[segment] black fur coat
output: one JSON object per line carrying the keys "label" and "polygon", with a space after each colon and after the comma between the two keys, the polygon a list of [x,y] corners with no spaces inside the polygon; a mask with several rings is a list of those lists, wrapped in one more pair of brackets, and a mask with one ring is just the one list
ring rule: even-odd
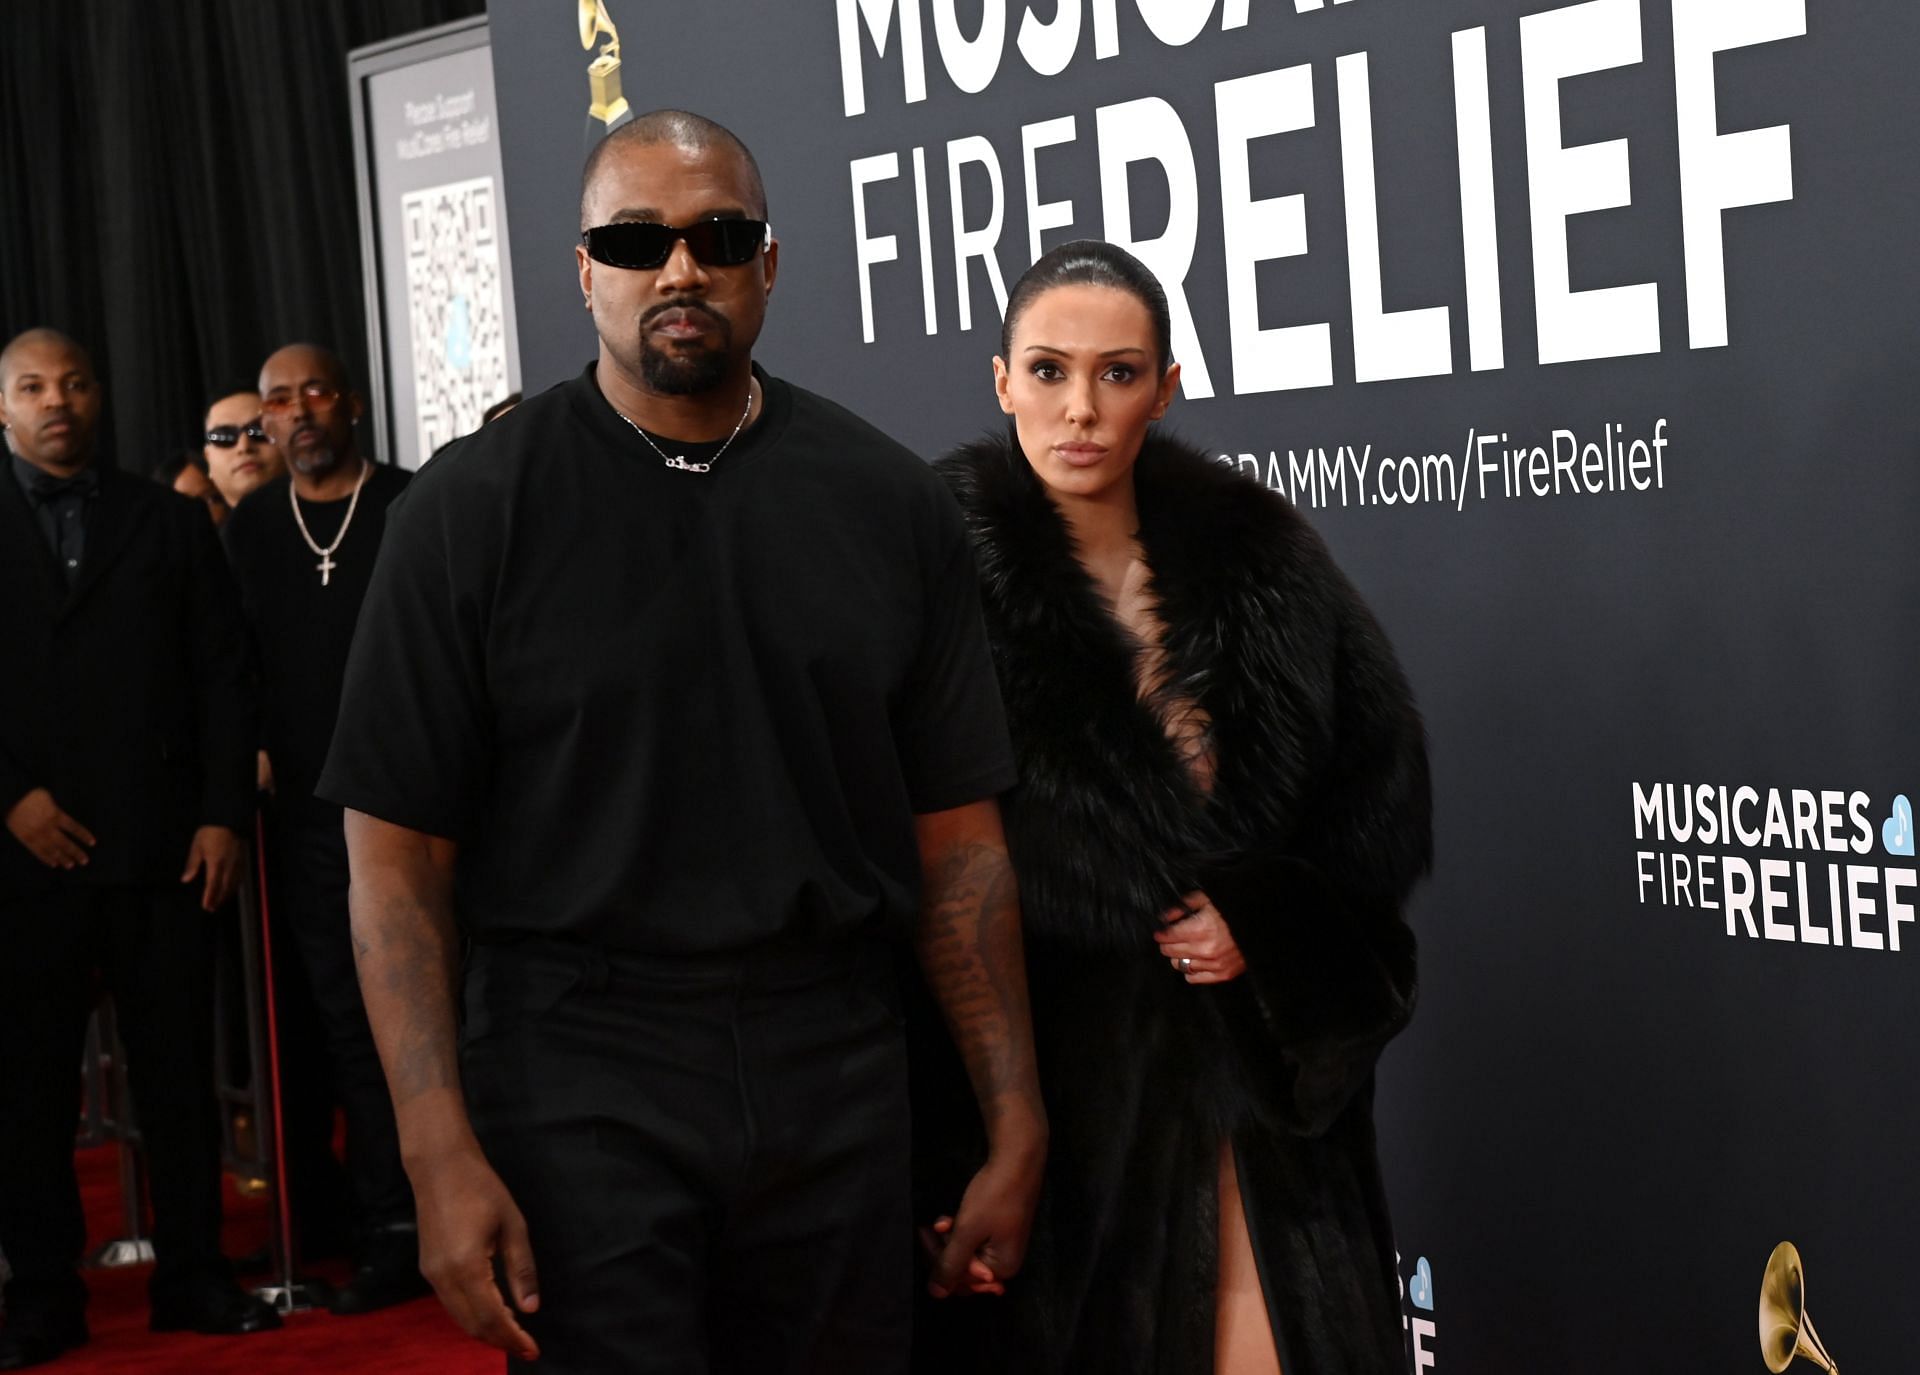
{"label": "black fur coat", "polygon": [[[1065,527],[1010,435],[968,446],[940,463],[968,520],[1022,780],[1003,805],[1022,897],[1036,1041],[1053,1134],[1047,1180],[1027,1266],[1006,1298],[924,1304],[915,1351],[918,1370],[1204,1374],[1212,1371],[1218,1154],[1231,1141],[1285,1375],[1395,1375],[1405,1369],[1391,1233],[1376,1160],[1371,1104],[1374,1065],[1383,1045],[1407,1023],[1415,1000],[1415,944],[1401,909],[1431,859],[1429,784],[1422,728],[1388,642],[1311,527],[1282,499],[1178,441],[1150,435],[1135,471],[1143,547],[1164,632],[1170,695],[1200,704],[1212,719],[1213,788],[1203,795],[1136,684],[1135,649],[1078,563]],[[922,1211],[948,1210],[979,1158],[980,1141],[958,1065],[927,1035],[916,1039],[915,1112]],[[1246,956],[1248,974],[1227,986],[1188,986],[1150,940],[1161,910],[1196,887],[1212,897]]]}

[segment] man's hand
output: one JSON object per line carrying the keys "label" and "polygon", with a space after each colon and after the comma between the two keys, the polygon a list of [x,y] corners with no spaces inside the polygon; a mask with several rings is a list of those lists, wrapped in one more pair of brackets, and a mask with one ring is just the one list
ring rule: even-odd
{"label": "man's hand", "polygon": [[[501,1180],[476,1146],[430,1163],[409,1163],[418,1211],[421,1269],[451,1316],[470,1335],[523,1361],[536,1361],[540,1349],[514,1315],[538,1311],[538,1280],[524,1218]],[[514,1304],[510,1309],[496,1282],[493,1264],[498,1256]]]}
{"label": "man's hand", "polygon": [[997,803],[986,801],[915,818],[924,878],[924,906],[916,941],[919,963],[967,1069],[988,1137],[988,1160],[968,1186],[954,1219],[939,1219],[923,1237],[934,1265],[930,1288],[937,1298],[955,1292],[998,1292],[1023,1263],[1039,1191],[1049,1135],[1032,1043],[1016,882],[1008,859]]}
{"label": "man's hand", "polygon": [[996,1149],[972,1179],[961,1201],[957,1217],[940,1217],[922,1237],[933,1264],[928,1288],[936,1299],[955,1293],[1003,1295],[1005,1282],[1017,1274],[1023,1263],[1042,1182],[1045,1148],[1043,1134],[1035,1143],[1011,1149]]}
{"label": "man's hand", "polygon": [[42,863],[48,867],[69,870],[89,864],[88,850],[97,844],[96,838],[79,822],[61,809],[46,788],[36,788],[23,797],[8,811],[5,819],[8,830]]}
{"label": "man's hand", "polygon": [[180,881],[189,884],[204,870],[205,877],[201,906],[210,913],[221,907],[232,894],[240,871],[242,855],[242,841],[236,832],[226,826],[206,825],[195,832]]}
{"label": "man's hand", "polygon": [[1246,971],[1246,962],[1222,914],[1203,891],[1187,894],[1179,903],[1162,913],[1163,928],[1153,933],[1161,954],[1189,984],[1217,984],[1233,981]]}
{"label": "man's hand", "polygon": [[526,1314],[538,1309],[537,1281],[523,1216],[473,1135],[460,1082],[454,1009],[460,945],[452,907],[458,848],[452,841],[402,827],[349,808],[343,820],[351,868],[350,929],[362,994],[392,1096],[401,1152],[416,1199],[422,1271],[463,1330],[523,1360],[534,1360],[539,1350],[500,1294],[492,1268],[497,1258],[504,1270],[514,1307]]}

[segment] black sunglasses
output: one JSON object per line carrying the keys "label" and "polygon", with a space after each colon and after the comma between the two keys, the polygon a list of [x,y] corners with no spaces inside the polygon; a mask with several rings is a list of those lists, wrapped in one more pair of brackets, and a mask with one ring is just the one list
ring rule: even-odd
{"label": "black sunglasses", "polygon": [[591,259],[615,268],[653,270],[665,266],[677,241],[684,241],[695,260],[705,266],[732,267],[746,264],[772,241],[766,220],[739,219],[712,219],[678,227],[653,222],[621,221],[584,230],[581,237]]}
{"label": "black sunglasses", "polygon": [[213,427],[206,432],[204,439],[207,445],[224,449],[235,447],[243,435],[257,443],[268,443],[268,435],[257,421],[243,427],[227,425]]}

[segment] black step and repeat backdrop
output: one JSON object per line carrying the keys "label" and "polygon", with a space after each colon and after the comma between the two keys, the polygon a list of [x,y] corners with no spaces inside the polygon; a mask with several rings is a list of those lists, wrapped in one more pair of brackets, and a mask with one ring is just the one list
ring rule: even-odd
{"label": "black step and repeat backdrop", "polygon": [[1920,1242],[1920,930],[1911,799],[1920,797],[1920,554],[1920,6],[1897,0],[905,0],[494,0],[491,12],[523,372],[531,388],[572,375],[594,347],[571,260],[580,158],[619,107],[688,106],[733,126],[760,157],[784,257],[763,359],[859,410],[929,456],[996,422],[989,372],[1005,290],[1041,248],[1087,234],[1132,244],[1169,287],[1186,387],[1172,421],[1311,513],[1393,634],[1424,702],[1437,767],[1439,868],[1418,902],[1425,974],[1421,1015],[1384,1061],[1379,1112],[1403,1258],[1411,1367],[1442,1372],[1764,1371],[1755,1310],[1776,1243],[1797,1245],[1808,1312],[1848,1372],[1910,1370],[1920,1349],[1910,1248]]}

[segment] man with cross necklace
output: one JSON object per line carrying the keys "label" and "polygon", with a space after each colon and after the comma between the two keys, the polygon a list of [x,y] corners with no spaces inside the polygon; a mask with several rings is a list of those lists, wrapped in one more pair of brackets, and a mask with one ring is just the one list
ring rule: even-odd
{"label": "man with cross necklace", "polygon": [[393,1115],[356,979],[348,931],[347,864],[340,808],[316,799],[314,792],[334,728],[347,655],[385,527],[387,507],[407,484],[409,473],[374,462],[360,451],[357,428],[364,408],[339,359],[322,347],[292,343],[267,358],[259,379],[261,425],[287,461],[287,473],[252,492],[235,510],[223,532],[258,655],[262,683],[262,740],[275,784],[269,847],[271,897],[296,949],[278,955],[303,965],[320,1012],[336,1087],[347,1117],[347,1171],[357,1197],[360,1270],[335,1298],[337,1311],[367,1312],[425,1292],[418,1273],[412,1202],[399,1158]]}

